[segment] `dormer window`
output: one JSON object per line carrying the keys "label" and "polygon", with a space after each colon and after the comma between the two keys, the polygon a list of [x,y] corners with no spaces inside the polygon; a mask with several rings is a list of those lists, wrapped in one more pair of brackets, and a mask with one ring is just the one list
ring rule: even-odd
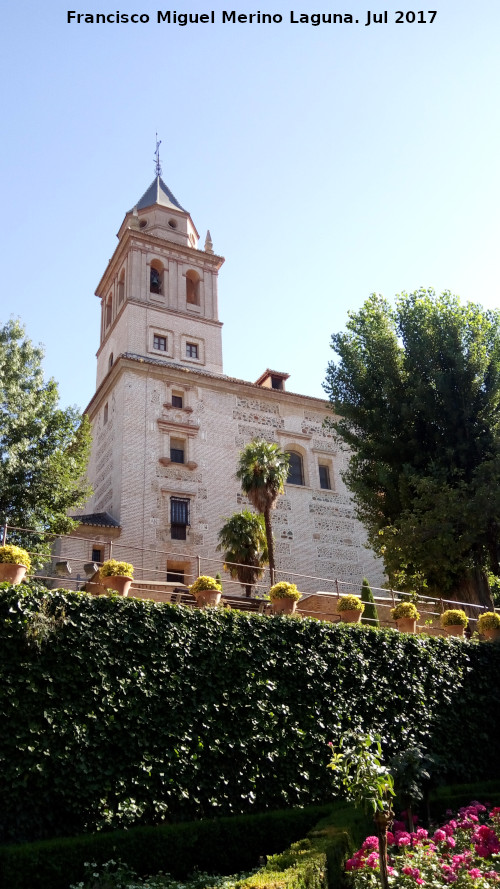
{"label": "dormer window", "polygon": [[280,376],[271,375],[271,388],[272,388],[276,390],[283,390],[284,386],[283,385],[283,378]]}

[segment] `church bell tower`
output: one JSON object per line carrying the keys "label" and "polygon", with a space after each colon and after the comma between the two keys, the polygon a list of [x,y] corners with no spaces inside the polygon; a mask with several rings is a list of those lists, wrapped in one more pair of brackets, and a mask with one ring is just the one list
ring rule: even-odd
{"label": "church bell tower", "polygon": [[120,356],[154,358],[218,374],[223,372],[222,357],[221,324],[218,319],[217,274],[225,259],[214,254],[209,231],[202,251],[198,246],[199,235],[189,213],[179,203],[161,177],[158,163],[157,175],[133,209],[127,212],[117,235],[119,243],[95,292],[101,301],[100,344],[97,355],[97,389]]}

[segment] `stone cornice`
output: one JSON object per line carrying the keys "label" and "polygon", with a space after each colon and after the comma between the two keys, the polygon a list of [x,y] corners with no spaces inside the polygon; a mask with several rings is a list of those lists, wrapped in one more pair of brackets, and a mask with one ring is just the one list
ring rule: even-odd
{"label": "stone cornice", "polygon": [[181,432],[190,437],[195,437],[199,432],[199,426],[189,423],[177,422],[174,420],[168,420],[164,418],[158,418],[157,421],[158,427],[165,432]]}

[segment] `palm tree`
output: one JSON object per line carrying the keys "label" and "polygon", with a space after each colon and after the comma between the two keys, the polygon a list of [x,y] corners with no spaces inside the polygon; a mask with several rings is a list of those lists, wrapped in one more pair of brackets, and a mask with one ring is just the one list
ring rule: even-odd
{"label": "palm tree", "polygon": [[250,598],[252,587],[263,574],[263,566],[268,562],[268,554],[265,527],[263,516],[246,510],[235,514],[225,522],[218,535],[219,541],[217,549],[224,551],[225,569],[229,571],[231,577],[237,579],[245,588],[246,596]]}
{"label": "palm tree", "polygon": [[281,451],[278,445],[261,440],[249,442],[240,454],[239,462],[236,476],[239,480],[243,491],[248,497],[253,506],[264,516],[270,573],[271,585],[275,582],[275,566],[273,540],[271,522],[271,511],[274,507],[278,497],[284,490],[284,485],[287,479],[289,466],[289,456]]}

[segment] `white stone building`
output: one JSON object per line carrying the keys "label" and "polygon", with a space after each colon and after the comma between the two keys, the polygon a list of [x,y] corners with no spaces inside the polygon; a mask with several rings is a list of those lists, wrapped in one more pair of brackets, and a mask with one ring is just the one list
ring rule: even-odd
{"label": "white stone building", "polygon": [[[235,477],[239,452],[248,441],[259,437],[276,443],[292,455],[292,475],[272,517],[279,579],[291,579],[292,572],[309,577],[294,580],[306,593],[333,588],[321,578],[351,581],[358,586],[365,575],[375,587],[383,585],[382,565],[364,545],[365,533],[354,517],[350,497],[339,475],[345,458],[332,433],[322,427],[329,403],[284,390],[288,374],[267,369],[255,383],[227,377],[223,374],[222,343],[217,294],[218,272],[225,260],[214,253],[209,232],[203,250],[198,247],[199,237],[192,220],[158,175],[133,210],[126,214],[118,234],[118,245],[95,291],[102,305],[96,391],[87,409],[93,428],[94,442],[88,474],[95,493],[80,515],[81,524],[71,539],[64,541],[60,555],[85,561],[101,561],[111,555],[133,563],[140,581],[190,581],[199,571],[210,574],[222,571],[221,556],[216,550],[218,532],[225,519],[248,505]],[[242,592],[236,583],[232,592]]]}

